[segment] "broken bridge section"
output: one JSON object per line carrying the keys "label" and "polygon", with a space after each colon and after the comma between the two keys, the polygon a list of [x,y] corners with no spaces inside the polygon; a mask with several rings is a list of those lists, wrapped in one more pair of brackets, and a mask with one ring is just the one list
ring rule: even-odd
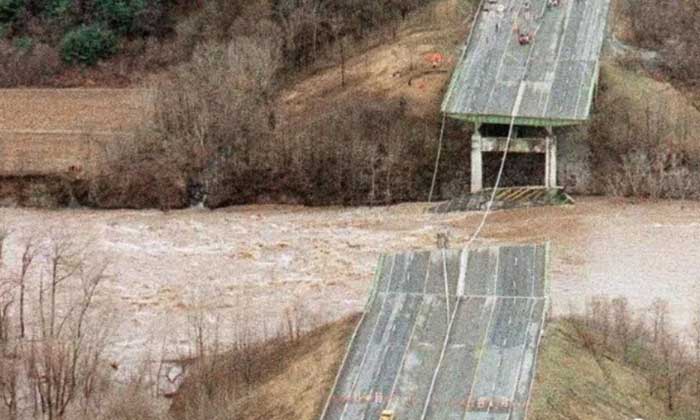
{"label": "broken bridge section", "polygon": [[[551,126],[580,124],[588,119],[598,77],[600,53],[603,45],[611,0],[482,0],[468,42],[457,66],[442,105],[442,111],[451,117],[481,123],[495,123],[508,124],[514,116],[516,125]],[[518,43],[518,34],[527,34],[531,40],[525,45]],[[521,104],[515,106],[518,96]]]}
{"label": "broken bridge section", "polygon": [[378,419],[383,409],[393,410],[396,420],[426,419],[524,419],[534,376],[536,354],[548,304],[546,274],[548,245],[520,245],[456,250],[441,250],[384,256],[381,260],[373,290],[364,315],[356,331],[322,416],[323,420]]}
{"label": "broken bridge section", "polygon": [[[451,200],[432,207],[429,211],[433,213],[443,213],[471,211],[499,210],[513,209],[533,207],[570,205],[574,204],[574,200],[561,188],[525,187],[509,187],[498,189],[494,196],[493,189],[486,189],[470,194],[462,194]],[[489,206],[493,194],[493,200]]]}
{"label": "broken bridge section", "polygon": [[445,116],[474,123],[474,129],[471,141],[470,192],[476,193],[483,189],[483,153],[492,152],[527,153],[541,153],[545,155],[544,187],[557,188],[557,136],[553,128],[584,124],[590,117],[600,66],[600,57],[605,38],[611,0],[481,0],[467,40],[440,109]]}

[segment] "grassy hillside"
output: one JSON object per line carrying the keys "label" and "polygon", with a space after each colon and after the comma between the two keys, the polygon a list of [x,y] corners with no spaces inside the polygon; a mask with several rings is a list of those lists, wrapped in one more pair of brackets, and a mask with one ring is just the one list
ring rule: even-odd
{"label": "grassy hillside", "polygon": [[625,69],[623,66],[609,62],[603,64],[601,70],[601,84],[604,88],[604,103],[599,105],[605,108],[609,104],[616,104],[618,114],[625,115],[634,125],[634,129],[639,131],[653,129],[659,131],[659,139],[667,145],[671,146],[677,151],[684,151],[700,156],[700,145],[695,137],[700,130],[700,112],[691,102],[685,92],[675,89],[670,83],[655,79],[649,75],[634,69]]}
{"label": "grassy hillside", "polygon": [[700,190],[696,186],[700,176],[700,143],[698,139],[700,112],[692,103],[687,91],[680,91],[668,82],[656,79],[637,67],[609,61],[601,67],[600,86],[587,136],[581,139],[590,145],[593,174],[600,192],[615,195],[657,198],[700,198]]}
{"label": "grassy hillside", "polygon": [[561,321],[549,326],[540,349],[535,386],[529,414],[531,420],[577,419],[582,420],[625,420],[637,418],[658,420],[667,419],[679,419],[685,417],[675,417],[667,412],[663,401],[657,397],[650,397],[646,378],[643,373],[607,357],[595,358],[593,354],[586,350],[582,341],[571,322]]}

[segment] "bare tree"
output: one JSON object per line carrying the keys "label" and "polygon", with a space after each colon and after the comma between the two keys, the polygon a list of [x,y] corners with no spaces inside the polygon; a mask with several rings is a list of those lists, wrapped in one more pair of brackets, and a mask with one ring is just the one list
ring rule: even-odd
{"label": "bare tree", "polygon": [[341,86],[345,88],[346,78],[346,57],[345,34],[344,35],[346,23],[344,17],[337,15],[328,20],[329,25],[333,34],[334,40],[337,45],[341,67]]}
{"label": "bare tree", "polygon": [[0,357],[0,399],[2,402],[6,411],[7,418],[10,420],[15,420],[18,416],[19,375],[19,365],[13,358]]}
{"label": "bare tree", "polygon": [[658,338],[659,340],[657,344],[660,356],[660,377],[665,396],[667,409],[672,412],[676,407],[677,395],[682,389],[688,377],[688,370],[685,362],[686,356],[684,347],[671,337],[670,332],[666,330],[662,330]]}
{"label": "bare tree", "polygon": [[4,250],[5,241],[9,234],[8,230],[0,227],[0,400],[5,408],[7,417],[11,420],[16,420],[18,412],[18,369],[16,361],[14,359],[15,345],[15,341],[11,335],[12,322],[11,311],[10,311],[15,299],[14,294],[15,286],[6,272],[4,268]]}
{"label": "bare tree", "polygon": [[[88,261],[89,257],[86,250],[65,239],[52,239],[47,247],[46,269],[48,281],[41,280],[38,292],[37,302],[32,313],[40,321],[31,338],[24,346],[23,351],[27,379],[33,391],[35,405],[43,418],[51,420],[64,418],[67,410],[78,397],[91,398],[99,371],[99,366],[108,331],[104,323],[95,322],[94,302],[98,288],[105,278],[106,263]],[[61,294],[68,288],[78,297],[72,299]]]}
{"label": "bare tree", "polygon": [[603,347],[607,347],[609,343],[609,339],[611,332],[611,328],[610,299],[603,297],[593,297],[587,304],[587,319],[589,328],[598,331],[601,336],[600,340]]}
{"label": "bare tree", "polygon": [[14,302],[14,285],[5,271],[4,266],[4,249],[5,241],[9,234],[7,229],[0,227],[0,357],[5,355],[7,346],[10,338],[10,330],[11,326],[10,317],[10,309]]}
{"label": "bare tree", "polygon": [[616,298],[612,300],[612,304],[614,331],[617,339],[622,349],[624,360],[628,363],[629,359],[628,350],[631,343],[632,331],[632,316],[630,312],[627,300],[624,298]]}
{"label": "bare tree", "polygon": [[652,305],[652,329],[653,333],[652,340],[655,344],[659,340],[663,338],[662,336],[668,329],[667,325],[668,321],[669,310],[668,303],[661,299],[655,299]]}
{"label": "bare tree", "polygon": [[696,311],[691,331],[692,347],[694,353],[693,357],[694,365],[693,373],[694,377],[694,388],[696,411],[696,419],[700,420],[700,308]]}
{"label": "bare tree", "polygon": [[31,238],[25,243],[22,255],[20,273],[17,282],[19,296],[18,309],[19,334],[20,338],[24,338],[26,333],[25,318],[25,302],[27,277],[31,267],[37,254],[37,250],[32,239]]}

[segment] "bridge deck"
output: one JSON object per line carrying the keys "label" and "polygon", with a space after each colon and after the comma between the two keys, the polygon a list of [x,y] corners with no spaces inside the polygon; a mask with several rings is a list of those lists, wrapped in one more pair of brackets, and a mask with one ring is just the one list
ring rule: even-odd
{"label": "bridge deck", "polygon": [[378,419],[382,409],[393,409],[398,419],[524,419],[534,372],[534,364],[546,307],[546,245],[526,245],[466,250],[440,250],[383,257],[368,308],[352,341],[322,419]]}
{"label": "bridge deck", "polygon": [[[561,0],[558,6],[548,6],[548,0],[484,0],[475,21],[468,45],[456,69],[449,89],[443,102],[442,111],[453,117],[479,122],[509,123],[514,107],[518,125],[568,125],[578,123],[588,119],[599,68],[599,58],[604,39],[610,0]],[[533,38],[529,44],[520,45],[518,34],[530,34]]]}

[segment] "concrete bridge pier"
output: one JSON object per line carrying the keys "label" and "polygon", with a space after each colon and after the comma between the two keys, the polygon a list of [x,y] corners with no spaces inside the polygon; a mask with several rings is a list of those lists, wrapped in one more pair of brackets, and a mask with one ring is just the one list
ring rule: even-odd
{"label": "concrete bridge pier", "polygon": [[545,177],[544,184],[546,188],[557,188],[557,140],[552,131],[551,127],[547,127],[547,131],[545,157]]}
{"label": "concrete bridge pier", "polygon": [[472,136],[471,157],[471,192],[474,193],[481,191],[483,188],[483,180],[482,143],[482,138],[480,132],[480,125],[476,124],[474,132]]}
{"label": "concrete bridge pier", "polygon": [[[547,188],[557,188],[557,140],[551,127],[541,128],[538,135],[532,135],[532,127],[529,127],[529,135],[526,131],[527,127],[514,127],[509,146],[506,132],[508,127],[496,127],[495,131],[493,126],[485,127],[477,123],[471,139],[471,192],[475,193],[483,190],[483,152],[496,152],[503,153],[508,145],[508,153],[539,153],[545,155],[545,171],[543,186]],[[521,135],[524,131],[525,135]]]}

